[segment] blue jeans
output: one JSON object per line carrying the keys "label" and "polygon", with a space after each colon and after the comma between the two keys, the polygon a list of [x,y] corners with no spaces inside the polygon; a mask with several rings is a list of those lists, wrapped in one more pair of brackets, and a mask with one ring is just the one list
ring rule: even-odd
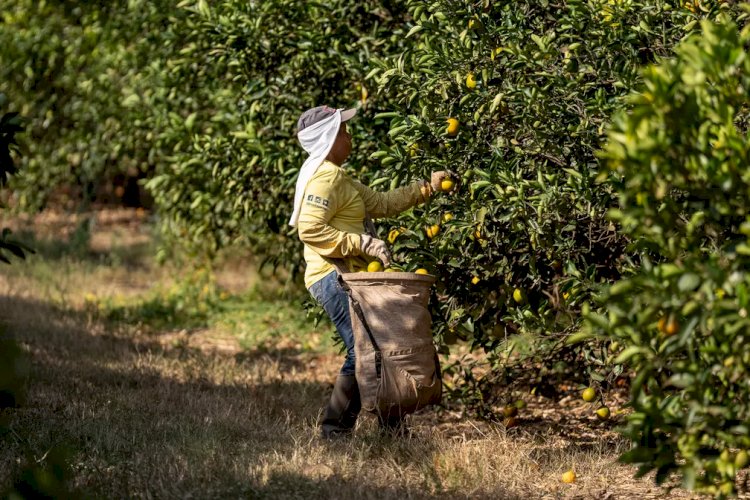
{"label": "blue jeans", "polygon": [[354,338],[349,308],[349,301],[347,293],[343,290],[338,282],[338,273],[333,271],[309,287],[309,292],[323,308],[333,323],[346,348],[346,359],[340,371],[340,375],[355,375],[355,367]]}

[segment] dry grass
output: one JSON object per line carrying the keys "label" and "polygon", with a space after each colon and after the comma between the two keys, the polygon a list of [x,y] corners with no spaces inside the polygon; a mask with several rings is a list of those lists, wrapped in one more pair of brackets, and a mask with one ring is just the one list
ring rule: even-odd
{"label": "dry grass", "polygon": [[[353,439],[330,443],[317,439],[315,423],[342,359],[327,341],[328,327],[313,328],[297,306],[263,294],[249,295],[257,303],[245,302],[252,313],[221,309],[219,320],[188,328],[163,328],[136,321],[110,321],[85,298],[95,294],[97,303],[117,297],[136,302],[175,281],[176,269],[155,267],[147,252],[128,247],[142,231],[137,224],[115,239],[99,233],[96,241],[120,245],[116,251],[129,257],[117,260],[65,255],[42,255],[0,276],[0,318],[31,355],[33,366],[27,405],[3,412],[10,422],[11,432],[0,436],[0,492],[7,486],[23,464],[23,448],[31,448],[33,459],[42,462],[50,448],[68,447],[75,491],[86,497],[104,497],[399,498],[686,498],[684,493],[665,490],[632,478],[633,469],[613,462],[624,445],[611,430],[575,413],[576,403],[532,400],[519,427],[512,430],[464,418],[452,410],[423,412],[411,419],[412,437],[395,439],[379,435],[373,418],[363,416]],[[258,283],[257,276],[236,263],[230,266],[226,289],[238,296]],[[560,474],[572,466],[580,477],[574,485],[562,484]],[[261,333],[241,343],[232,333],[244,329]],[[281,315],[293,328],[275,324]],[[278,336],[261,334],[271,328]]]}

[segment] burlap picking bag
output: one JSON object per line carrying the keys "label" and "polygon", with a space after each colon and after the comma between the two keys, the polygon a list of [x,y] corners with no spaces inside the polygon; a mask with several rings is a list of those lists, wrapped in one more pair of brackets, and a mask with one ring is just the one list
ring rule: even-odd
{"label": "burlap picking bag", "polygon": [[437,404],[441,401],[442,383],[439,362],[431,334],[431,316],[427,307],[431,286],[435,281],[435,277],[407,272],[383,272],[343,273],[339,271],[339,281],[350,297],[350,307],[355,341],[356,373],[363,409],[379,414],[384,417],[402,416],[430,404]]}

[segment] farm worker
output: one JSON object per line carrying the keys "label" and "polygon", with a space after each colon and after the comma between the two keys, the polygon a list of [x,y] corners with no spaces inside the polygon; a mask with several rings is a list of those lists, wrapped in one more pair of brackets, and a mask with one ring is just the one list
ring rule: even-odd
{"label": "farm worker", "polygon": [[[355,372],[354,339],[347,294],[339,285],[336,272],[329,259],[343,259],[350,271],[365,270],[369,262],[378,259],[388,268],[391,258],[386,243],[365,233],[366,214],[374,218],[394,216],[409,208],[425,201],[440,188],[440,183],[451,175],[442,171],[432,173],[430,181],[420,180],[409,185],[384,193],[374,191],[350,177],[342,167],[351,151],[352,144],[346,123],[356,115],[356,109],[344,110],[321,106],[306,110],[298,120],[298,139],[309,156],[303,165],[297,179],[293,212],[289,224],[298,228],[298,234],[304,245],[304,256],[306,263],[305,284],[311,294],[327,313],[346,347],[346,358],[335,383],[333,391],[320,423],[322,437],[327,438],[349,434],[353,429],[361,406]],[[400,422],[380,422],[383,427],[396,426]]]}

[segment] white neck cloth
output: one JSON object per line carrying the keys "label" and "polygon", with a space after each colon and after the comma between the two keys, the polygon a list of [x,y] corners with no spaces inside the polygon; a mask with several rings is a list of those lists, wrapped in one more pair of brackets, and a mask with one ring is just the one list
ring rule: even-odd
{"label": "white neck cloth", "polygon": [[293,213],[289,221],[289,226],[297,226],[306,187],[309,181],[328,155],[336,139],[341,123],[341,111],[337,109],[334,114],[307,127],[298,133],[297,136],[304,150],[310,155],[301,167],[296,183]]}

